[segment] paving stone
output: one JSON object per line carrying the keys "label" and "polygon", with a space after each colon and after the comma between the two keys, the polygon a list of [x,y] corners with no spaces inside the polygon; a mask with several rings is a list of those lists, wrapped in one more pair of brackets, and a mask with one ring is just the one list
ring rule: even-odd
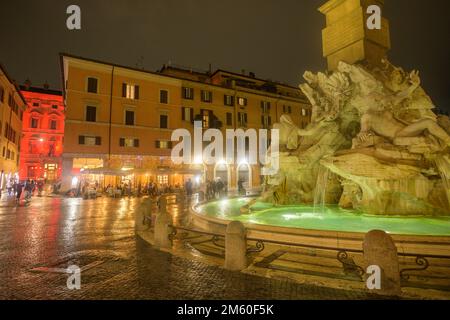
{"label": "paving stone", "polygon": [[[30,207],[0,207],[0,287],[0,299],[243,299],[259,299],[263,300],[278,299],[364,299],[372,298],[364,293],[298,284],[293,282],[264,278],[238,272],[232,272],[194,260],[178,257],[156,250],[134,234],[134,211],[140,204],[141,199],[113,199],[101,198],[94,200],[51,198],[33,198]],[[65,269],[70,263],[79,263],[81,268],[95,261],[100,261],[104,263],[81,273],[81,290],[70,291],[66,288],[67,275],[63,274],[30,272],[34,268],[40,266],[50,267],[56,265]]]}

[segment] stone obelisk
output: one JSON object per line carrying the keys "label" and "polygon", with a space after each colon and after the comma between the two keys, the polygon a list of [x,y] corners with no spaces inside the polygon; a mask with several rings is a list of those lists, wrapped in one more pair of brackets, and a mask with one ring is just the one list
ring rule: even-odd
{"label": "stone obelisk", "polygon": [[372,66],[380,65],[382,59],[386,57],[386,54],[390,48],[390,41],[389,22],[381,14],[381,29],[376,29],[370,30],[367,26],[367,21],[370,16],[367,12],[368,7],[372,5],[377,5],[383,14],[384,0],[329,0],[319,8],[319,11],[326,16],[326,27],[322,30],[323,48],[323,54],[327,61],[329,70],[335,70],[339,61],[343,61],[351,64],[356,63],[362,63]]}

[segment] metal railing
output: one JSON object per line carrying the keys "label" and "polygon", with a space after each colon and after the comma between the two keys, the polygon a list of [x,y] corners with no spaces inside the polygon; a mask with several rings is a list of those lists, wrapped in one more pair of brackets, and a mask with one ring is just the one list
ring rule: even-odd
{"label": "metal railing", "polygon": [[[295,247],[317,250],[332,251],[337,251],[336,258],[342,265],[346,274],[351,273],[357,275],[362,281],[366,272],[363,267],[357,265],[349,255],[351,253],[363,255],[364,251],[361,249],[346,249],[330,246],[325,246],[310,244],[303,244],[273,240],[269,240],[249,237],[245,239],[248,241],[254,242],[254,245],[247,248],[247,255],[261,252],[266,249],[266,244],[270,244],[282,246]],[[400,269],[400,277],[405,285],[413,272],[422,272],[428,269],[430,265],[429,259],[438,259],[450,261],[450,257],[448,256],[431,254],[415,254],[398,252],[398,257],[415,258],[415,263],[418,267],[411,267]],[[225,234],[210,232],[202,230],[194,229],[179,226],[169,225],[172,231],[169,235],[170,240],[174,240],[179,230],[209,236],[211,236],[211,242],[218,247],[225,248],[219,241],[226,238]]]}

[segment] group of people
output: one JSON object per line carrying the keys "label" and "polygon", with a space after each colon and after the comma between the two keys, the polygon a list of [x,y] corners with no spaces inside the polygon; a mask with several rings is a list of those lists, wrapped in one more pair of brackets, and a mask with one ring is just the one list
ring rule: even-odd
{"label": "group of people", "polygon": [[[113,185],[108,185],[105,190],[105,191],[109,196],[114,197],[122,197],[126,196],[131,197],[133,194],[132,188],[131,184],[125,183],[122,184],[115,187],[111,186]],[[96,191],[99,188],[95,188]]]}
{"label": "group of people", "polygon": [[168,184],[157,186],[159,185],[152,181],[146,184],[138,183],[137,187],[133,187],[131,183],[123,183],[117,186],[108,185],[105,189],[106,194],[112,197],[130,197],[135,195],[139,197],[143,195],[148,195],[154,197],[158,196],[162,194],[173,193],[178,189],[180,189],[180,185],[173,186]]}
{"label": "group of people", "polygon": [[220,198],[226,195],[227,193],[227,183],[218,178],[219,179],[213,180],[214,181],[208,180],[206,183],[206,199],[208,200]]}
{"label": "group of people", "polygon": [[29,179],[23,182],[17,180],[13,181],[9,184],[8,183],[7,192],[9,197],[15,197],[16,204],[19,204],[23,193],[25,202],[30,201],[34,193],[37,191],[39,196],[42,195],[43,190],[45,185],[43,181],[36,181]]}

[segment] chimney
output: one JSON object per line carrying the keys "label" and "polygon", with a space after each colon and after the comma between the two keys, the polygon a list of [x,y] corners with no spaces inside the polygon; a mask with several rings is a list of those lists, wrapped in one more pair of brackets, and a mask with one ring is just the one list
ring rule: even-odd
{"label": "chimney", "polygon": [[27,78],[24,83],[26,89],[29,90],[31,86],[32,83],[31,82],[29,78]]}
{"label": "chimney", "polygon": [[249,76],[252,78],[256,78],[256,74],[253,72],[249,72]]}
{"label": "chimney", "polygon": [[246,75],[246,73],[245,69],[242,69],[241,72],[243,75]]}
{"label": "chimney", "polygon": [[49,89],[50,86],[49,85],[47,81],[45,81],[44,86],[43,84],[44,89]]}

